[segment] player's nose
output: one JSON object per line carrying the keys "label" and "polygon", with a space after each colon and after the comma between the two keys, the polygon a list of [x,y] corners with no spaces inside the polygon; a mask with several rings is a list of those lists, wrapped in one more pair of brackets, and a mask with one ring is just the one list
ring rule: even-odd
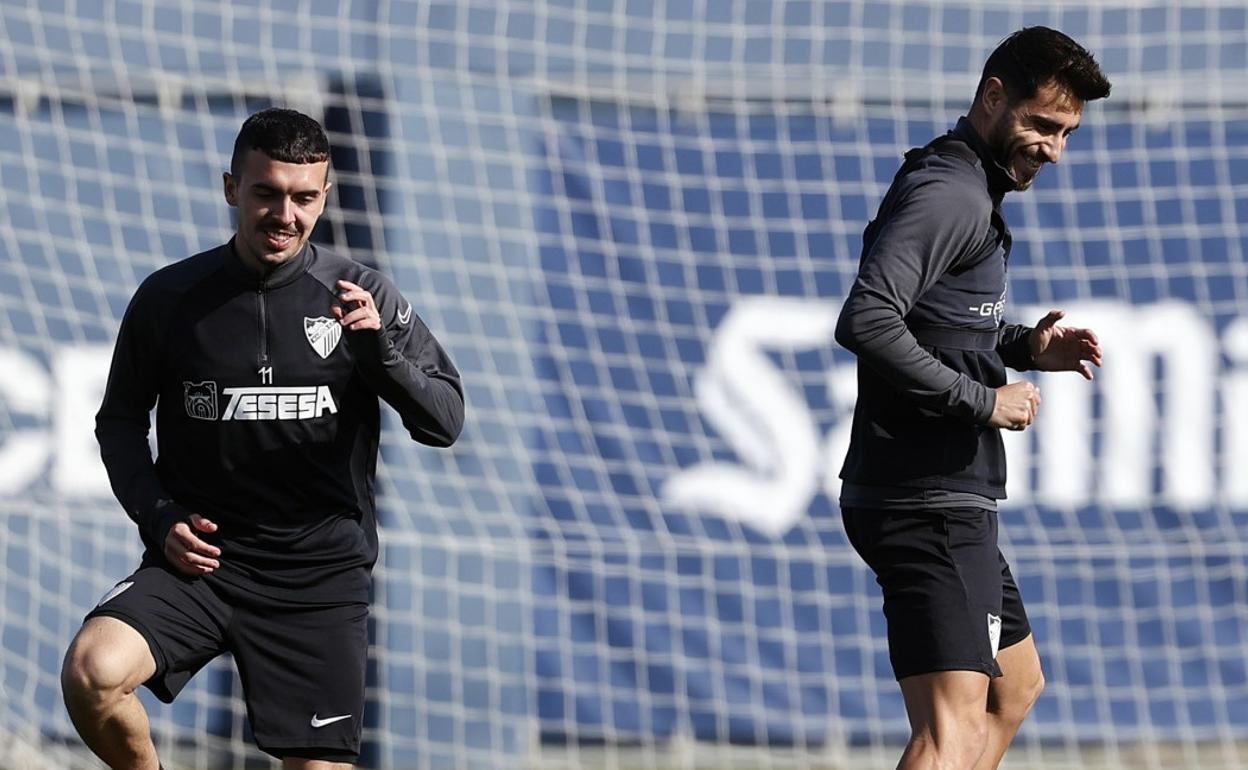
{"label": "player's nose", "polygon": [[295,218],[295,205],[292,199],[284,197],[279,205],[273,211],[274,216],[279,219],[282,224],[290,224],[294,222]]}
{"label": "player's nose", "polygon": [[1065,147],[1065,138],[1060,136],[1053,136],[1047,141],[1041,144],[1041,154],[1046,161],[1054,164],[1058,163]]}

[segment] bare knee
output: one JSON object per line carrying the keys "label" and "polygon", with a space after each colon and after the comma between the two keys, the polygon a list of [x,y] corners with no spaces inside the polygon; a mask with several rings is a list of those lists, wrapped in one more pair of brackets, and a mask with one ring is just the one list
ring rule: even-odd
{"label": "bare knee", "polygon": [[[912,766],[944,769],[967,768],[973,767],[987,748],[990,734],[986,713],[955,720],[949,720],[937,727],[929,725],[912,733],[906,755],[915,761]],[[904,757],[902,767],[908,766]]]}
{"label": "bare knee", "polygon": [[89,643],[79,639],[70,647],[62,667],[61,680],[63,691],[67,699],[98,701],[109,701],[126,694],[129,677],[124,664],[115,654],[101,645]]}
{"label": "bare knee", "polygon": [[973,718],[966,718],[953,723],[943,725],[937,730],[925,731],[915,736],[917,739],[929,740],[941,755],[955,756],[962,753],[973,754],[972,760],[977,758],[986,745],[990,733],[986,717],[977,716]]}
{"label": "bare knee", "polygon": [[1040,697],[1045,684],[1041,662],[1032,637],[1029,635],[1019,642],[1001,650],[997,658],[1003,676],[992,680],[988,694],[988,712],[999,722],[1017,729]]}
{"label": "bare knee", "polygon": [[1037,702],[1045,687],[1045,680],[1041,671],[1037,670],[1024,680],[1007,683],[1000,687],[994,687],[990,692],[988,711],[998,718],[1019,726]]}
{"label": "bare knee", "polygon": [[911,739],[899,767],[905,770],[916,768],[968,768],[973,766],[987,749],[990,738],[989,716],[985,708],[990,680],[983,672],[957,670],[935,672],[904,678],[900,682],[912,730]]}
{"label": "bare knee", "polygon": [[[154,673],[155,665],[145,641],[135,630],[112,618],[96,618],[84,625],[66,653],[61,672],[62,691],[67,705],[91,705],[111,703],[128,695]],[[96,624],[97,620],[111,621],[105,624]]]}
{"label": "bare knee", "polygon": [[1007,718],[1016,718],[1019,722],[1029,713],[1045,689],[1045,676],[1039,670],[1025,681],[1003,688],[999,698],[990,700],[987,708]]}
{"label": "bare knee", "polygon": [[1026,692],[1027,704],[1028,711],[1038,701],[1045,688],[1046,682],[1042,672],[1038,672]]}

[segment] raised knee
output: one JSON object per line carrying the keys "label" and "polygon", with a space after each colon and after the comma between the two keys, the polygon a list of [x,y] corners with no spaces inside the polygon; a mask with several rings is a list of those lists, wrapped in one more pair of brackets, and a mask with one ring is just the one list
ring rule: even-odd
{"label": "raised knee", "polygon": [[78,702],[108,702],[128,694],[136,688],[134,672],[125,655],[100,642],[84,640],[80,636],[71,646],[66,655],[61,672],[61,682],[64,695],[67,701],[71,699]]}

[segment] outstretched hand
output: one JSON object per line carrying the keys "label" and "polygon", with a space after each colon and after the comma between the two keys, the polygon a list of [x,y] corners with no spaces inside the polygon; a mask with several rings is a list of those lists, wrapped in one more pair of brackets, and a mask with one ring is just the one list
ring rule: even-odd
{"label": "outstretched hand", "polygon": [[1054,309],[1042,318],[1031,332],[1029,341],[1032,358],[1036,369],[1044,371],[1078,371],[1087,381],[1094,378],[1090,364],[1100,367],[1102,363],[1102,351],[1096,334],[1090,329],[1060,326],[1056,323],[1066,315],[1064,311]]}

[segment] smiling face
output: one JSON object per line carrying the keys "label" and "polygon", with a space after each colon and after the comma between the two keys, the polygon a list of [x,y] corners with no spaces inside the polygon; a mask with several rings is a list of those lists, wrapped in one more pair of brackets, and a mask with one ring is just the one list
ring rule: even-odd
{"label": "smiling face", "polygon": [[303,248],[323,210],[330,185],[327,180],[328,162],[292,163],[274,160],[260,150],[250,150],[239,165],[237,176],[228,172],[224,174],[224,191],[227,202],[238,209],[238,228],[235,240],[235,249],[243,262],[259,273],[264,274],[295,256]]}
{"label": "smiling face", "polygon": [[980,105],[984,113],[986,129],[980,132],[996,159],[1007,171],[1020,191],[1030,187],[1044,163],[1058,163],[1069,137],[1079,126],[1084,104],[1066,89],[1052,81],[1039,87],[1033,97],[1010,104],[1000,80],[992,78],[985,84]]}

